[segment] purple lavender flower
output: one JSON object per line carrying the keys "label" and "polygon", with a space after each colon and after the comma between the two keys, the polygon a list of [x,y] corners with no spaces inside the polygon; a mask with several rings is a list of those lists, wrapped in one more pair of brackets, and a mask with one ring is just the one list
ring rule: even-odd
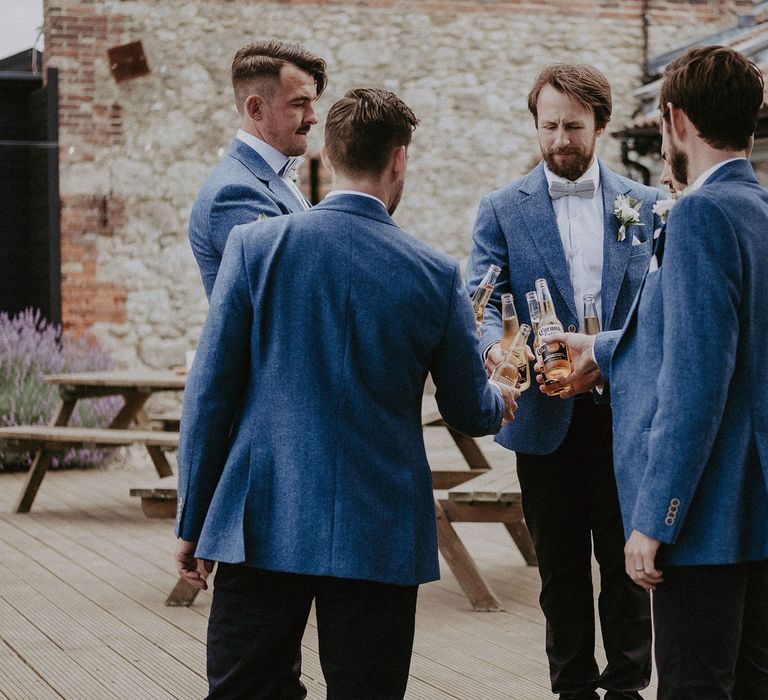
{"label": "purple lavender flower", "polygon": [[[7,312],[0,312],[0,425],[48,424],[59,400],[57,387],[43,383],[42,378],[44,374],[112,369],[112,359],[94,341],[82,338],[75,341],[63,336],[59,327],[46,321],[38,310],[27,309],[12,317]],[[106,427],[118,412],[122,402],[118,397],[80,400],[69,424],[87,427]],[[54,455],[51,467],[79,467],[92,466],[103,462],[110,451],[89,449],[71,450]],[[0,450],[0,471],[26,469],[31,465],[32,454]]]}

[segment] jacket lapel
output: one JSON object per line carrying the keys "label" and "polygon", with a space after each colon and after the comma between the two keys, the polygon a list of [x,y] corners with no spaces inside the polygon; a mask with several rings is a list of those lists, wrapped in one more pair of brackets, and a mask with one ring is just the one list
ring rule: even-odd
{"label": "jacket lapel", "polygon": [[609,170],[600,163],[600,167],[603,198],[604,245],[603,251],[602,292],[602,328],[609,328],[628,263],[632,250],[632,240],[635,235],[642,241],[652,236],[653,214],[648,215],[652,210],[653,202],[643,202],[639,217],[645,226],[627,226],[625,240],[618,241],[619,222],[613,210],[614,202],[617,196],[631,194],[631,188],[626,186]]}
{"label": "jacket lapel", "polygon": [[549,193],[543,163],[541,163],[521,181],[519,189],[524,196],[518,202],[519,211],[526,229],[549,274],[572,317],[577,318],[573,290],[570,278],[569,270],[560,236],[552,203]]}
{"label": "jacket lapel", "polygon": [[253,148],[236,138],[230,146],[228,154],[240,162],[246,167],[274,193],[277,199],[292,213],[303,211],[303,208],[290,188],[284,181]]}

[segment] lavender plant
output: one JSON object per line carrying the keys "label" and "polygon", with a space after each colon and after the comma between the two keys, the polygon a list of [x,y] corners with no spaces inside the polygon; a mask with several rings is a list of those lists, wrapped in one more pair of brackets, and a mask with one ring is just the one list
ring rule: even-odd
{"label": "lavender plant", "polygon": [[[74,341],[62,336],[59,327],[46,321],[38,310],[28,309],[11,318],[7,312],[0,312],[0,425],[45,424],[50,421],[58,401],[58,388],[42,381],[43,374],[110,369],[113,365],[110,356],[93,342],[82,338]],[[115,396],[100,399],[84,400],[78,402],[69,424],[87,427],[106,427],[120,409],[121,400]],[[106,458],[108,451],[89,449],[73,449],[53,456],[51,467],[80,467],[98,464]],[[27,469],[31,463],[32,454],[0,450],[0,471]]]}

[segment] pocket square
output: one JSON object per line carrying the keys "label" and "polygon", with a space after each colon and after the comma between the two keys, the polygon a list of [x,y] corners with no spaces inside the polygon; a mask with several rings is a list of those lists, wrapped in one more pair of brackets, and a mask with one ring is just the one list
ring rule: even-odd
{"label": "pocket square", "polygon": [[648,273],[654,272],[655,271],[659,269],[658,259],[657,259],[656,255],[653,255],[650,260],[649,266],[648,269]]}
{"label": "pocket square", "polygon": [[633,234],[631,245],[634,246],[642,244],[642,242],[641,240],[637,238],[637,236]]}

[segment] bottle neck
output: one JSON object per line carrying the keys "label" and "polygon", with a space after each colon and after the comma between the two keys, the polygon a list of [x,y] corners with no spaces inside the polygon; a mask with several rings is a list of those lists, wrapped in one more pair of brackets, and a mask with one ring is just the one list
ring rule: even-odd
{"label": "bottle neck", "polygon": [[551,298],[544,297],[539,303],[540,324],[545,322],[556,321],[557,319]]}

